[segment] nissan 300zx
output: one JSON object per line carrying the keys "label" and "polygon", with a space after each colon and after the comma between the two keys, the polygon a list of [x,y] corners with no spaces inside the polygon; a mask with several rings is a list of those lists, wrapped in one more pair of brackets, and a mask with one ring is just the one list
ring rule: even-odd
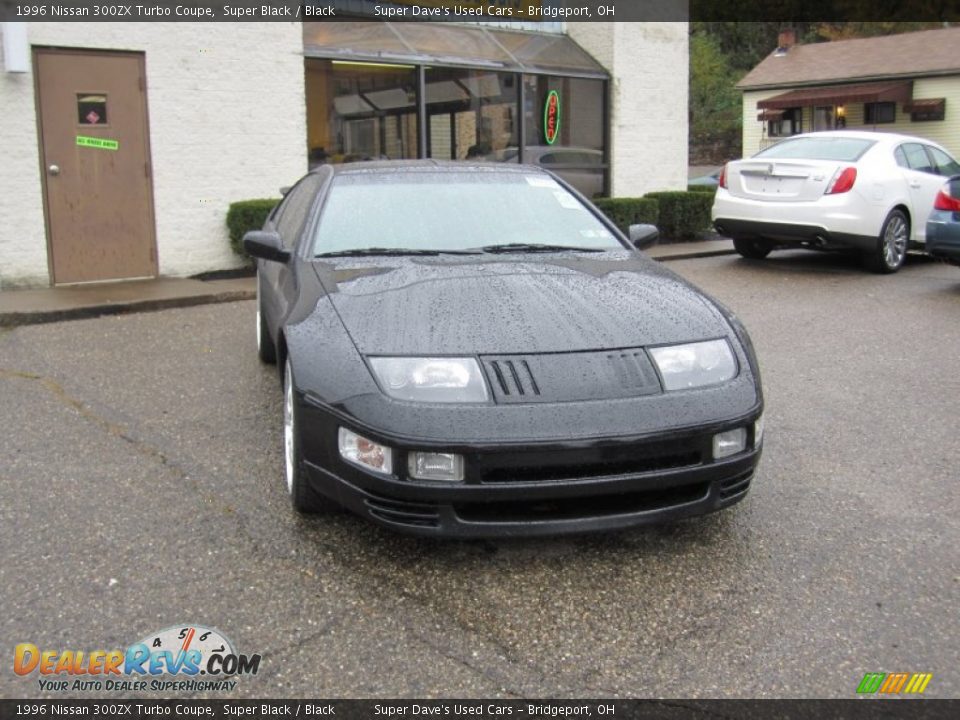
{"label": "nissan 300zx", "polygon": [[735,504],[747,494],[761,452],[763,399],[757,362],[746,330],[731,312],[638,250],[656,238],[656,227],[630,226],[629,238],[560,178],[533,166],[400,161],[320,167],[299,181],[271,213],[262,230],[246,234],[243,245],[257,260],[257,341],[261,360],[278,363],[282,380],[285,481],[295,510],[311,513],[341,506],[394,530],[420,535],[465,537],[541,535],[614,529],[708,513]]}

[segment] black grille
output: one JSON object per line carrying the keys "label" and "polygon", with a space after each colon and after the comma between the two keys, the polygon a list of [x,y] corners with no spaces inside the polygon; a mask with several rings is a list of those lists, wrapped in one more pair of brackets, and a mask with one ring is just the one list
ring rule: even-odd
{"label": "black grille", "polygon": [[365,503],[371,515],[385,521],[395,524],[418,527],[437,527],[439,523],[439,514],[435,505],[423,503],[413,503],[379,497],[366,498]]}
{"label": "black grille", "polygon": [[490,469],[484,473],[482,481],[488,483],[529,482],[602,477],[606,476],[639,474],[672,469],[700,465],[702,455],[696,451],[663,454],[644,457],[634,457],[626,459],[592,462],[572,462],[568,464],[549,466],[540,465],[504,467]]}
{"label": "black grille", "polygon": [[534,522],[540,520],[566,520],[609,516],[659,510],[694,502],[706,498],[710,483],[698,483],[673,488],[600,496],[542,500],[456,504],[453,509],[462,520],[470,522]]}
{"label": "black grille", "polygon": [[720,500],[725,501],[746,493],[750,486],[752,475],[752,471],[748,471],[732,478],[726,479],[721,483],[720,492]]}

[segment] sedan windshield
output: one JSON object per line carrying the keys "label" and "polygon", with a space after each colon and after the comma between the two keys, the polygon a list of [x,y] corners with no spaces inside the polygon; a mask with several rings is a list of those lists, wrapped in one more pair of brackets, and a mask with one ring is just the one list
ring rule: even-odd
{"label": "sedan windshield", "polygon": [[313,255],[386,254],[437,252],[551,252],[592,251],[623,248],[610,231],[572,194],[547,175],[531,173],[473,170],[460,172],[440,172],[422,171],[351,173],[337,176],[324,204],[313,245]]}
{"label": "sedan windshield", "polygon": [[856,162],[876,141],[861,138],[843,137],[801,137],[782,141],[758,153],[754,157],[789,159],[796,159]]}

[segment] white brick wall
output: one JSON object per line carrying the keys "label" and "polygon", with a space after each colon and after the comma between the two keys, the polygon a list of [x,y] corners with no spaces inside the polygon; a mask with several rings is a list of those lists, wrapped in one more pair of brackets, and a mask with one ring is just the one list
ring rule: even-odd
{"label": "white brick wall", "polygon": [[688,154],[688,26],[685,22],[660,22],[582,23],[571,22],[566,25],[569,35],[611,72],[611,129],[612,195],[616,197],[636,197],[655,190],[686,189]]}
{"label": "white brick wall", "polygon": [[[224,217],[230,201],[259,197],[279,197],[278,187],[290,184],[306,171],[306,140],[301,27],[296,23],[30,23],[27,30],[30,44],[145,51],[159,270],[162,275],[183,276],[239,264],[228,243]],[[3,159],[0,163],[0,217],[4,218],[0,238],[0,287],[49,284],[33,74],[9,74],[0,67],[0,106],[4,115]]]}

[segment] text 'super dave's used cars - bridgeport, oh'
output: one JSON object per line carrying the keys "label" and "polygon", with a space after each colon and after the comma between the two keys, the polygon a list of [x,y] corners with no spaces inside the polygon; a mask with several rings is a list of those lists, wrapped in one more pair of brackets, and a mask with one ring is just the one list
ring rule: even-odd
{"label": "text 'super dave's used cars - bridgeport, oh'", "polygon": [[257,339],[261,359],[279,364],[284,390],[283,426],[286,482],[295,509],[306,513],[341,505],[381,525],[412,534],[463,537],[540,535],[613,529],[707,513],[734,504],[746,495],[761,452],[763,403],[758,366],[746,331],[731,312],[634,248],[657,238],[653,226],[631,226],[629,242],[596,208],[554,175],[532,166],[399,161],[319,167],[296,183],[259,231],[247,233],[243,245],[258,261]]}

